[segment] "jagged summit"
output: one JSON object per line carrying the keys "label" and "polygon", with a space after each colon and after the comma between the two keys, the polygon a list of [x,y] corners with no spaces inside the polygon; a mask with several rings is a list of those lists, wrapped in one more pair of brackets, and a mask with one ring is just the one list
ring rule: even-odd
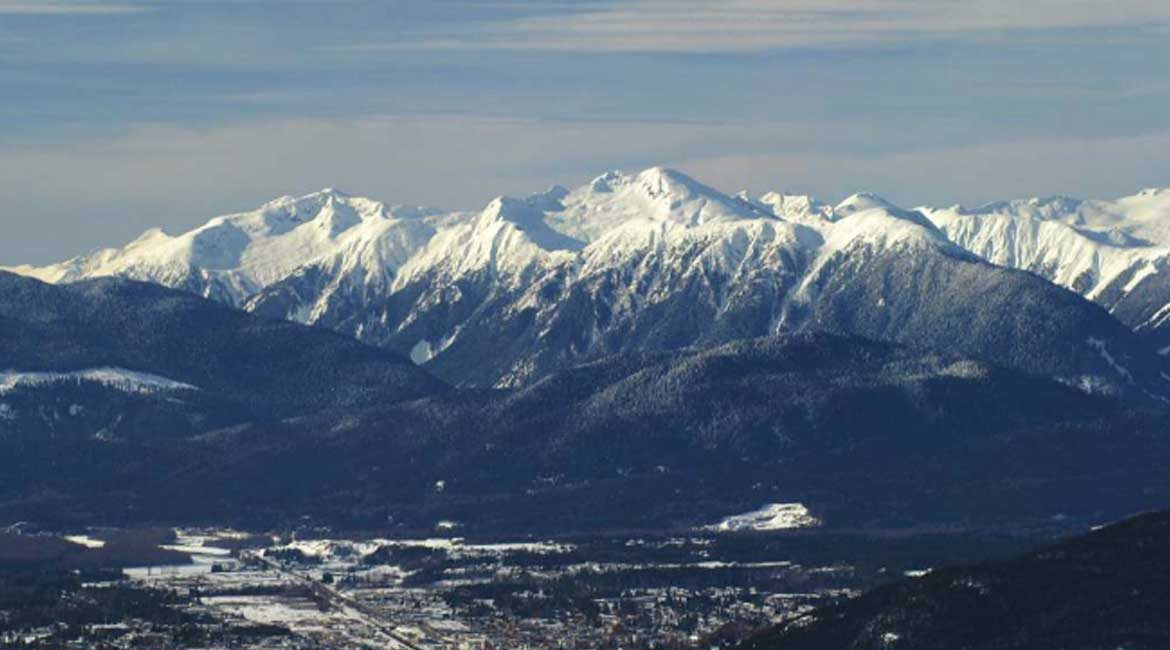
{"label": "jagged summit", "polygon": [[[298,197],[286,196],[269,201],[256,210],[219,216],[185,233],[172,236],[155,227],[147,231],[123,248],[102,250],[55,265],[39,268],[21,267],[13,270],[50,282],[68,282],[92,277],[121,276],[179,287],[236,305],[243,305],[253,294],[307,266],[343,253],[360,256],[371,244],[380,250],[379,261],[410,257],[400,249],[415,250],[435,233],[427,222],[442,214],[437,210],[422,207],[394,206],[328,188]],[[380,274],[379,269],[371,269],[371,278]]]}
{"label": "jagged summit", "polygon": [[[776,216],[783,219],[800,221],[810,219],[816,221],[826,220],[831,221],[835,220],[837,216],[832,206],[809,195],[797,194],[791,194],[773,191],[764,194],[755,203],[766,207]],[[749,200],[745,191],[742,198]]]}
{"label": "jagged summit", "polygon": [[620,187],[639,183],[650,194],[684,194],[694,190],[702,192],[717,192],[680,171],[662,166],[654,166],[632,174],[619,170],[610,170],[595,178],[588,186],[598,192],[612,191]]}
{"label": "jagged summit", "polygon": [[593,241],[632,222],[655,222],[690,228],[702,226],[706,224],[751,219],[773,219],[771,212],[709,187],[678,171],[662,167],[653,167],[634,174],[611,171],[595,178],[591,183],[571,191],[560,198],[561,209],[549,214],[548,221],[552,227],[578,240]]}
{"label": "jagged summit", "polygon": [[492,200],[482,213],[478,223],[488,224],[498,221],[510,223],[536,245],[545,250],[579,250],[583,244],[569,236],[552,229],[545,221],[545,210],[556,206],[555,200],[551,194],[541,194],[525,199],[518,199],[507,197],[499,197]]}
{"label": "jagged summit", "polygon": [[695,194],[718,194],[718,192],[702,184],[679,171],[659,166],[655,166],[644,170],[636,175],[636,180],[650,196],[658,196],[685,197]]}
{"label": "jagged summit", "polygon": [[[281,216],[300,221],[310,219],[326,204],[335,200],[345,201],[351,197],[347,194],[331,188],[326,188],[300,196],[286,195],[278,197],[263,204],[258,211],[275,216]],[[238,217],[252,213],[246,212],[233,215],[226,215],[225,218]]]}
{"label": "jagged summit", "polygon": [[390,204],[368,198],[353,195],[334,188],[325,188],[319,191],[299,196],[286,195],[268,202],[255,211],[228,215],[219,218],[229,220],[250,220],[258,213],[270,216],[285,217],[294,221],[311,221],[319,217],[323,209],[330,206],[336,211],[339,205],[349,209],[362,221],[381,219],[404,219],[439,214],[443,211],[431,207]]}

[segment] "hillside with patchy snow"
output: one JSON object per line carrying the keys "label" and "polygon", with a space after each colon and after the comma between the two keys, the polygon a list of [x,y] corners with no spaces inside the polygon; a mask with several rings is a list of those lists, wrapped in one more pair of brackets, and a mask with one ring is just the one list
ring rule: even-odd
{"label": "hillside with patchy snow", "polygon": [[98,435],[104,439],[179,435],[257,419],[287,417],[334,408],[355,408],[442,393],[449,388],[402,357],[324,330],[284,321],[265,320],[216,302],[154,284],[109,277],[55,285],[0,271],[0,436],[47,431],[67,436]]}

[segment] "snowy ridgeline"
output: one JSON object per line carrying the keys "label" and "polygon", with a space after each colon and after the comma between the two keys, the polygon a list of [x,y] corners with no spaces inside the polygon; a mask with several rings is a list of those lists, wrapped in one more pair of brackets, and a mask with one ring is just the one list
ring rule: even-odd
{"label": "snowy ridgeline", "polygon": [[11,370],[0,370],[0,396],[19,388],[61,384],[69,382],[84,382],[98,384],[126,392],[139,393],[152,393],[168,391],[197,390],[197,387],[161,376],[114,367],[101,367],[65,372],[30,372]]}
{"label": "snowy ridgeline", "polygon": [[[1146,284],[1152,286],[1170,262],[1170,190],[1152,189],[1111,201],[1049,197],[995,203],[973,209],[921,207],[909,212],[873,194],[855,194],[835,206],[807,196],[771,192],[759,197],[726,194],[673,170],[653,167],[636,174],[609,172],[574,190],[558,187],[523,198],[499,197],[481,211],[454,212],[388,204],[328,189],[298,197],[281,197],[253,211],[217,217],[198,228],[173,237],[155,228],[122,248],[104,250],[46,267],[16,267],[11,270],[52,282],[116,275],[197,291],[210,298],[307,322],[330,322],[351,296],[382,296],[408,288],[412,282],[453,279],[488,271],[503,284],[520,282],[535,269],[564,268],[586,276],[614,268],[654,250],[710,271],[717,268],[731,273],[743,267],[786,265],[794,260],[820,258],[860,240],[879,245],[951,242],[997,264],[1029,270],[1093,299],[1112,302]],[[1170,317],[1169,296],[1141,317],[1152,323]],[[358,320],[371,328],[378,314]],[[693,257],[695,244],[703,242],[704,254]],[[427,349],[418,348],[414,357],[428,358]]]}
{"label": "snowy ridgeline", "polygon": [[[952,241],[999,264],[1049,270],[1054,282],[1071,287],[1084,273],[1103,283],[1131,268],[1141,272],[1126,275],[1131,283],[1159,269],[1152,260],[1170,251],[1170,190],[1151,189],[1110,201],[1050,197],[992,203],[978,208],[922,206],[912,214],[871,193],[856,194],[834,206],[807,196],[770,192],[758,198],[723,193],[671,169],[652,168],[636,174],[609,172],[574,190],[558,187],[521,199],[499,197],[480,212],[446,212],[436,209],[391,205],[329,189],[299,197],[284,196],[253,211],[217,217],[201,227],[174,237],[154,228],[121,249],[108,249],[50,266],[12,269],[52,282],[110,275],[126,275],[178,286],[205,279],[227,300],[242,305],[252,293],[292,276],[311,265],[361,277],[367,283],[388,283],[400,267],[413,273],[440,262],[464,266],[491,259],[505,266],[523,265],[532,260],[498,258],[503,251],[528,258],[534,250],[575,252],[588,261],[660,239],[673,228],[692,230],[711,225],[760,220],[803,225],[822,235],[803,241],[813,246],[862,225],[870,236],[889,236],[901,225],[897,221],[851,220],[855,215],[882,213],[944,231]],[[467,258],[443,259],[444,245],[463,243]],[[600,256],[582,251],[607,239],[612,246],[600,245]],[[834,225],[846,219],[856,222],[839,229]]]}
{"label": "snowy ridgeline", "polygon": [[[452,385],[519,387],[582,360],[620,351],[642,351],[816,329],[996,359],[1028,372],[1064,378],[1094,390],[1128,390],[1132,383],[1159,397],[1170,388],[1152,367],[1162,364],[1146,347],[1170,348],[1170,230],[1170,192],[1153,190],[1114,201],[1034,200],[965,208],[905,210],[873,194],[856,194],[834,206],[806,196],[771,193],[758,197],[726,194],[674,170],[653,168],[634,174],[609,172],[574,190],[558,187],[523,198],[496,198],[480,211],[454,212],[389,205],[331,190],[278,199],[253,211],[217,217],[199,228],[173,236],[154,229],[122,248],[101,251],[47,267],[11,269],[52,283],[115,276],[161,283],[273,318],[318,325],[407,356]],[[1157,328],[1167,319],[1165,336],[1142,338],[1049,283],[982,263],[976,256],[1042,276],[1097,301],[1127,326]],[[1045,315],[1059,311],[1059,326],[1046,326]],[[959,328],[947,320],[956,313],[965,315]],[[1020,303],[1035,309],[1019,315]]]}
{"label": "snowy ridgeline", "polygon": [[728,517],[716,524],[704,527],[704,530],[723,532],[750,531],[766,531],[818,527],[822,522],[809,511],[802,503],[775,503],[765,505],[756,510]]}
{"label": "snowy ridgeline", "polygon": [[[254,211],[218,217],[191,231],[173,237],[154,228],[121,249],[108,249],[45,267],[15,267],[10,270],[53,283],[107,276],[122,276],[188,289],[230,304],[269,311],[278,308],[289,319],[311,322],[328,321],[337,296],[355,292],[373,296],[400,291],[413,282],[435,277],[450,280],[489,271],[504,285],[514,285],[536,270],[570,265],[586,276],[636,258],[641,252],[666,246],[682,256],[698,242],[720,241],[700,264],[734,271],[753,245],[789,250],[803,256],[858,240],[911,240],[934,237],[932,224],[873,195],[856,195],[833,207],[809,197],[770,193],[758,199],[724,194],[671,169],[651,168],[637,174],[608,173],[573,191],[558,187],[524,198],[497,197],[481,212],[453,212],[389,205],[329,189],[299,197],[282,197]],[[280,304],[291,285],[303,282],[313,277],[312,287],[298,285],[297,304]]]}
{"label": "snowy ridgeline", "polygon": [[254,211],[218,217],[187,233],[172,237],[155,228],[121,249],[108,249],[46,267],[15,267],[10,270],[51,282],[117,275],[201,291],[205,296],[242,306],[262,306],[281,285],[300,277],[322,277],[308,303],[288,307],[287,314],[312,322],[326,318],[332,294],[360,289],[395,292],[415,279],[437,276],[449,279],[490,269],[505,283],[538,268],[550,268],[571,260],[585,274],[622,262],[638,252],[663,246],[686,250],[697,240],[726,240],[726,252],[711,255],[703,263],[736,268],[751,239],[776,240],[776,245],[805,252],[857,238],[890,239],[931,237],[932,224],[873,195],[855,195],[833,207],[809,197],[770,193],[758,199],[724,194],[671,169],[653,168],[637,174],[608,173],[573,191],[558,187],[522,199],[499,197],[480,212],[454,212],[393,206],[331,190],[278,199]]}

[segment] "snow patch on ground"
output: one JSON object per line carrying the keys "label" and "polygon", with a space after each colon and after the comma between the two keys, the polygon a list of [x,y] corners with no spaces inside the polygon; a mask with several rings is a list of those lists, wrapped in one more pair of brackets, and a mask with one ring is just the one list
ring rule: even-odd
{"label": "snow patch on ground", "polygon": [[978,379],[983,378],[989,375],[990,369],[985,365],[976,361],[967,360],[963,360],[950,364],[938,373],[942,376],[967,379]]}
{"label": "snow patch on ground", "polygon": [[1118,363],[1109,352],[1104,341],[1100,339],[1090,337],[1087,341],[1090,346],[1097,350],[1100,355],[1106,362],[1111,367],[1128,382],[1132,383],[1133,379],[1132,375],[1128,369]]}
{"label": "snow patch on ground", "polygon": [[330,625],[335,614],[328,611],[322,611],[315,602],[309,599],[294,599],[290,598],[277,602],[266,596],[229,595],[204,597],[200,600],[203,604],[226,611],[258,624],[292,626],[302,629],[306,628],[327,629]]}
{"label": "snow patch on ground", "polygon": [[799,503],[775,503],[765,505],[756,510],[728,517],[716,524],[704,527],[705,530],[724,532],[739,531],[766,531],[816,527],[822,524],[820,519],[812,515],[804,505]]}
{"label": "snow patch on ground", "polygon": [[496,558],[515,553],[527,553],[544,555],[565,554],[577,548],[571,544],[551,542],[534,542],[478,544],[470,543],[461,538],[391,539],[375,538],[366,540],[310,539],[293,541],[267,549],[271,551],[295,550],[307,556],[318,558],[325,562],[336,562],[359,559],[378,551],[381,547],[398,548],[424,548],[444,551],[454,557]]}
{"label": "snow patch on ground", "polygon": [[410,360],[417,365],[422,365],[434,357],[435,353],[433,346],[428,340],[419,340],[413,347],[410,352]]}
{"label": "snow patch on ground", "polygon": [[83,546],[87,548],[101,548],[107,545],[105,541],[93,538],[87,535],[68,535],[63,538],[69,542]]}
{"label": "snow patch on ground", "polygon": [[164,581],[180,576],[193,576],[211,574],[213,565],[209,563],[192,563],[194,564],[157,566],[132,567],[123,569],[123,575],[129,579],[145,581]]}
{"label": "snow patch on ground", "polygon": [[10,392],[19,387],[53,384],[71,381],[84,381],[97,383],[126,392],[143,393],[182,390],[198,390],[197,387],[161,376],[115,367],[100,367],[67,372],[28,372],[13,370],[0,371],[0,395]]}

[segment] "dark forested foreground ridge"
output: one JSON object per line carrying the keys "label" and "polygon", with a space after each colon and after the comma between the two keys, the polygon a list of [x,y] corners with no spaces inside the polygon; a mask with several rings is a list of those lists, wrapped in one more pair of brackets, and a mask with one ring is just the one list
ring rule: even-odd
{"label": "dark forested foreground ridge", "polygon": [[1161,650],[1170,647],[1170,513],[1143,515],[1072,540],[1049,546],[1009,561],[941,569],[878,589],[842,604],[826,607],[763,634],[741,646],[741,650],[1103,650],[1121,648],[1132,650]]}
{"label": "dark forested foreground ridge", "polygon": [[357,408],[440,393],[447,387],[402,357],[324,330],[287,322],[262,319],[196,296],[152,284],[107,278],[56,287],[0,271],[0,400],[7,405],[0,417],[0,431],[47,429],[67,436],[103,430],[110,434],[151,433],[158,437],[179,435],[239,421],[298,415],[328,408]]}
{"label": "dark forested foreground ridge", "polygon": [[199,522],[273,525],[306,517],[331,524],[427,529],[446,519],[470,529],[549,532],[611,528],[689,528],[772,503],[803,503],[828,527],[1009,526],[1059,520],[1080,526],[1165,504],[1170,489],[1167,415],[1149,402],[1090,395],[1053,380],[959,356],[852,338],[813,333],[733,342],[719,347],[616,355],[559,372],[523,388],[487,391],[450,388],[397,356],[320,330],[256,317],[187,294],[120,279],[56,286],[2,274],[0,367],[7,368],[0,400],[0,518],[80,523]]}

